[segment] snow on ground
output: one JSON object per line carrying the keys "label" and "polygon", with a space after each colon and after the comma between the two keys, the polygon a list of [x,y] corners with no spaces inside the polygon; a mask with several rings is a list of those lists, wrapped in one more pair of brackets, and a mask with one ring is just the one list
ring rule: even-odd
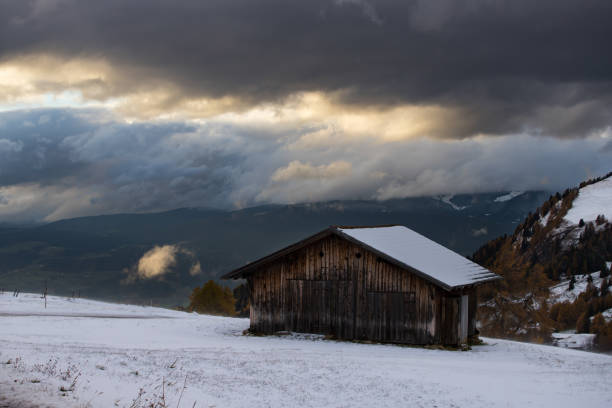
{"label": "snow on ground", "polygon": [[330,341],[322,340],[320,336],[301,335],[256,337],[241,335],[249,324],[247,319],[213,317],[151,308],[48,297],[47,317],[39,296],[22,294],[17,298],[5,293],[0,295],[0,406],[99,407],[129,407],[148,406],[165,396],[165,406],[198,407],[266,407],[289,406],[312,407],[562,407],[612,407],[612,389],[608,386],[612,373],[612,357],[573,350],[486,338],[487,344],[466,352]]}
{"label": "snow on ground", "polygon": [[553,344],[559,347],[569,348],[576,349],[585,350],[589,350],[593,348],[595,338],[596,334],[584,333],[576,333],[572,330],[566,331],[552,334],[553,340]]}
{"label": "snow on ground", "polygon": [[584,222],[595,221],[598,215],[603,214],[610,222],[612,219],[612,176],[608,178],[584,187],[580,189],[578,195],[572,204],[572,208],[569,210],[564,218],[569,222],[573,224],[578,224],[582,218]]}
{"label": "snow on ground", "polygon": [[548,222],[551,212],[549,211],[542,217],[541,217],[539,221],[542,227],[546,227],[548,223]]}
{"label": "snow on ground", "polygon": [[494,199],[494,202],[504,202],[509,201],[518,196],[522,195],[525,192],[523,191],[513,191],[509,193],[498,197]]}
{"label": "snow on ground", "polygon": [[[586,291],[588,283],[588,274],[581,275],[574,275],[576,280],[572,291],[568,290],[570,280],[566,279],[555,285],[550,288],[550,292],[549,299],[550,303],[573,302],[577,299],[580,294]],[[595,287],[599,289],[601,287],[601,283],[603,279],[599,277],[600,272],[598,271],[591,274],[592,282]],[[608,289],[612,291],[612,287]]]}
{"label": "snow on ground", "polygon": [[87,299],[66,298],[62,297],[48,296],[47,302],[45,308],[45,301],[40,294],[22,293],[17,297],[13,297],[11,293],[5,292],[0,298],[0,316],[5,315],[38,315],[53,316],[51,315],[82,317],[137,317],[150,318],[173,317],[181,316],[184,314],[171,310],[152,307],[120,304],[96,301]]}

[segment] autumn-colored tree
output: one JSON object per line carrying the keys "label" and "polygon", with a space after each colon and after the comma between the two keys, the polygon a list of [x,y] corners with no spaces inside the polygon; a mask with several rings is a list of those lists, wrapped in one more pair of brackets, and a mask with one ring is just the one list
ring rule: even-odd
{"label": "autumn-colored tree", "polygon": [[576,332],[579,333],[589,333],[590,329],[590,321],[588,313],[586,311],[580,315],[576,324]]}
{"label": "autumn-colored tree", "polygon": [[210,280],[202,287],[196,287],[193,291],[190,297],[190,301],[189,310],[200,313],[227,316],[235,316],[235,301],[231,289],[219,285],[212,280]]}
{"label": "autumn-colored tree", "polygon": [[513,243],[508,239],[497,248],[495,260],[487,266],[493,271],[503,276],[504,280],[483,288],[480,292],[483,298],[488,299],[486,305],[479,307],[479,318],[482,324],[482,332],[492,336],[500,336],[525,339],[526,340],[544,339],[548,337],[554,323],[549,317],[549,312],[545,301],[548,296],[548,289],[551,285],[541,265],[532,263],[515,254]]}
{"label": "autumn-colored tree", "polygon": [[595,342],[600,350],[604,351],[612,349],[612,321],[607,323],[602,313],[599,313],[594,316],[590,329],[591,333],[596,334]]}
{"label": "autumn-colored tree", "polygon": [[[579,294],[573,302],[556,303],[558,299],[549,297],[548,289],[563,276],[571,278],[567,290],[577,292],[577,275],[587,275],[595,271],[602,271],[598,277],[605,278],[609,272],[604,263],[612,258],[612,226],[601,216],[594,223],[581,220],[580,225],[583,229],[577,240],[573,241],[571,246],[567,245],[569,235],[554,233],[558,227],[569,232],[576,231],[576,226],[565,227],[565,217],[579,193],[579,188],[570,188],[549,198],[535,213],[529,213],[523,222],[519,224],[512,235],[500,237],[485,244],[471,256],[473,261],[504,277],[503,281],[492,283],[479,288],[479,303],[478,316],[483,334],[531,340],[545,338],[554,330],[565,330],[577,328],[584,332],[588,332],[591,317],[612,307],[612,294],[593,284],[595,276],[585,277],[589,284],[584,292]],[[581,185],[585,186],[612,175],[611,173],[602,178],[590,180]],[[602,283],[604,289],[612,285],[610,281]]]}
{"label": "autumn-colored tree", "polygon": [[604,318],[600,313],[594,318],[592,326],[595,328],[592,328],[592,332],[596,334],[595,342],[600,350],[605,351],[612,350],[612,321],[606,322]]}
{"label": "autumn-colored tree", "polygon": [[[551,307],[550,312],[550,318],[556,322],[555,328],[559,330],[566,330],[575,328],[577,319],[582,312],[579,309],[580,306],[574,303],[566,302],[562,302],[560,303],[556,303]],[[583,308],[587,308],[586,307],[582,301]]]}
{"label": "autumn-colored tree", "polygon": [[595,334],[599,334],[601,333],[605,334],[606,328],[606,322],[602,314],[603,313],[599,313],[594,316],[590,326],[590,332]]}

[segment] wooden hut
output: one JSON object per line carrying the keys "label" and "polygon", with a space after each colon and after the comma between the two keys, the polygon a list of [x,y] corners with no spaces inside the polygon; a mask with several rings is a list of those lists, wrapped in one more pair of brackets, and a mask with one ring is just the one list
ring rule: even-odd
{"label": "wooden hut", "polygon": [[470,335],[475,334],[476,286],[500,277],[452,251],[403,226],[380,226],[376,227],[330,227],[312,236],[226,274],[223,279],[246,279],[250,294],[250,331],[267,334],[283,331],[328,334],[340,339],[352,339],[411,344],[436,344],[455,345],[465,343]]}

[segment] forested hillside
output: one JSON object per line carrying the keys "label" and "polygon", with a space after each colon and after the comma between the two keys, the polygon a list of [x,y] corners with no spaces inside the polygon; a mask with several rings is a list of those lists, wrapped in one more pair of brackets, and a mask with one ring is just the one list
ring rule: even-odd
{"label": "forested hillside", "polygon": [[[609,271],[612,258],[612,172],[605,176],[584,182],[578,186],[553,195],[523,221],[510,236],[505,235],[489,242],[474,253],[471,259],[506,278],[480,291],[480,319],[484,334],[539,341],[549,341],[553,332],[573,329],[578,333],[594,333],[599,347],[610,347],[612,343],[612,295],[609,290]],[[587,282],[579,292],[575,286],[577,280]]]}

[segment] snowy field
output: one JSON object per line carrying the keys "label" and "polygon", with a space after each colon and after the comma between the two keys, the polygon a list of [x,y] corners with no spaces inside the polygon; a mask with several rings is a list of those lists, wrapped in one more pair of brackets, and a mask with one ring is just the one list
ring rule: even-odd
{"label": "snowy field", "polygon": [[248,320],[198,315],[153,308],[49,297],[47,309],[38,295],[21,294],[18,298],[4,292],[0,299],[0,407],[178,407],[362,407],[612,407],[612,356],[486,338],[487,344],[466,352],[327,341],[316,336],[298,335],[278,337],[243,336],[242,331],[248,327]]}

